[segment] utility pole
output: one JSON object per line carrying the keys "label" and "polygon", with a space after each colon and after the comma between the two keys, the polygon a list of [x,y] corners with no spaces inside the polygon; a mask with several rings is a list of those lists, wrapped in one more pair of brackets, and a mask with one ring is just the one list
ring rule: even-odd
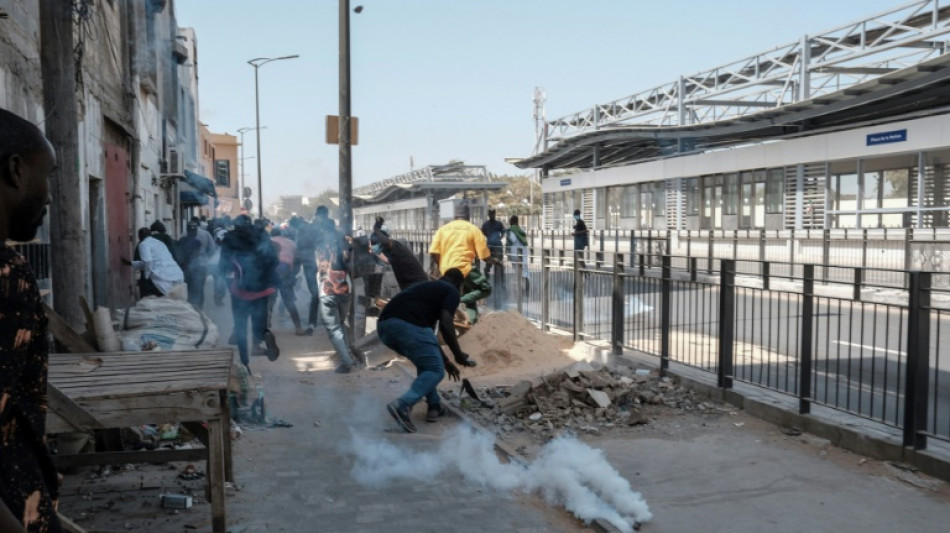
{"label": "utility pole", "polygon": [[72,14],[72,3],[59,0],[40,0],[41,65],[43,85],[46,135],[55,149],[57,157],[57,168],[50,177],[51,208],[50,212],[50,257],[54,308],[74,329],[81,329],[85,322],[78,300],[79,296],[88,296],[86,286],[88,271],[87,255],[82,218],[82,194],[79,167],[79,148],[76,93],[76,67],[74,63],[74,28]]}
{"label": "utility pole", "polygon": [[340,228],[344,235],[351,235],[353,227],[352,202],[352,173],[350,76],[349,0],[339,0],[339,129],[339,174]]}

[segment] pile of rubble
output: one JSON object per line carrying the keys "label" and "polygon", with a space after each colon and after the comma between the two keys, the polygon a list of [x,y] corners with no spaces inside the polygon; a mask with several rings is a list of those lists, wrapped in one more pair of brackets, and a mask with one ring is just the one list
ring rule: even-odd
{"label": "pile of rubble", "polygon": [[470,393],[450,394],[449,401],[472,414],[479,422],[496,428],[503,433],[528,431],[543,439],[552,437],[564,430],[597,435],[616,427],[646,424],[660,414],[658,410],[667,409],[704,413],[722,411],[714,403],[654,371],[624,367],[611,368],[601,367],[596,369],[586,362],[580,362],[563,371],[543,377],[539,382],[522,381],[512,386],[484,387],[477,391],[469,387]]}

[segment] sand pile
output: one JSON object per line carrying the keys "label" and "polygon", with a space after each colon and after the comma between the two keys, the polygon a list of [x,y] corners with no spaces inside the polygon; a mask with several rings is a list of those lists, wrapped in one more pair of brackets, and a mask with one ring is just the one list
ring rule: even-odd
{"label": "sand pile", "polygon": [[478,367],[463,370],[463,377],[491,376],[498,378],[525,376],[539,376],[567,366],[575,362],[566,353],[573,345],[572,339],[544,332],[531,322],[516,312],[496,312],[483,315],[475,326],[459,340],[462,350],[477,361]]}

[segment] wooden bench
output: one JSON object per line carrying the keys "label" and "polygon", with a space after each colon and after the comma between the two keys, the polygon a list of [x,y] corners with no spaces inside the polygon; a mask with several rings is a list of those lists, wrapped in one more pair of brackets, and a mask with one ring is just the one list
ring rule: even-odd
{"label": "wooden bench", "polygon": [[[232,480],[228,388],[233,352],[229,349],[170,352],[137,352],[62,354],[51,354],[49,361],[49,412],[46,432],[54,433],[180,422],[195,433],[205,444],[205,448],[180,450],[125,451],[53,456],[57,466],[120,464],[139,462],[196,461],[205,459],[212,514],[213,533],[226,533],[225,480]],[[207,422],[207,432],[201,424]]]}

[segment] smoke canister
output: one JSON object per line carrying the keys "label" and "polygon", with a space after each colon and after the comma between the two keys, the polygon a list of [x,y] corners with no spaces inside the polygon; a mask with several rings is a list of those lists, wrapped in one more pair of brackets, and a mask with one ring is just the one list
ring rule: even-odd
{"label": "smoke canister", "polygon": [[163,494],[161,497],[161,505],[163,508],[180,509],[184,509],[191,508],[193,504],[193,500],[191,496],[180,494]]}

